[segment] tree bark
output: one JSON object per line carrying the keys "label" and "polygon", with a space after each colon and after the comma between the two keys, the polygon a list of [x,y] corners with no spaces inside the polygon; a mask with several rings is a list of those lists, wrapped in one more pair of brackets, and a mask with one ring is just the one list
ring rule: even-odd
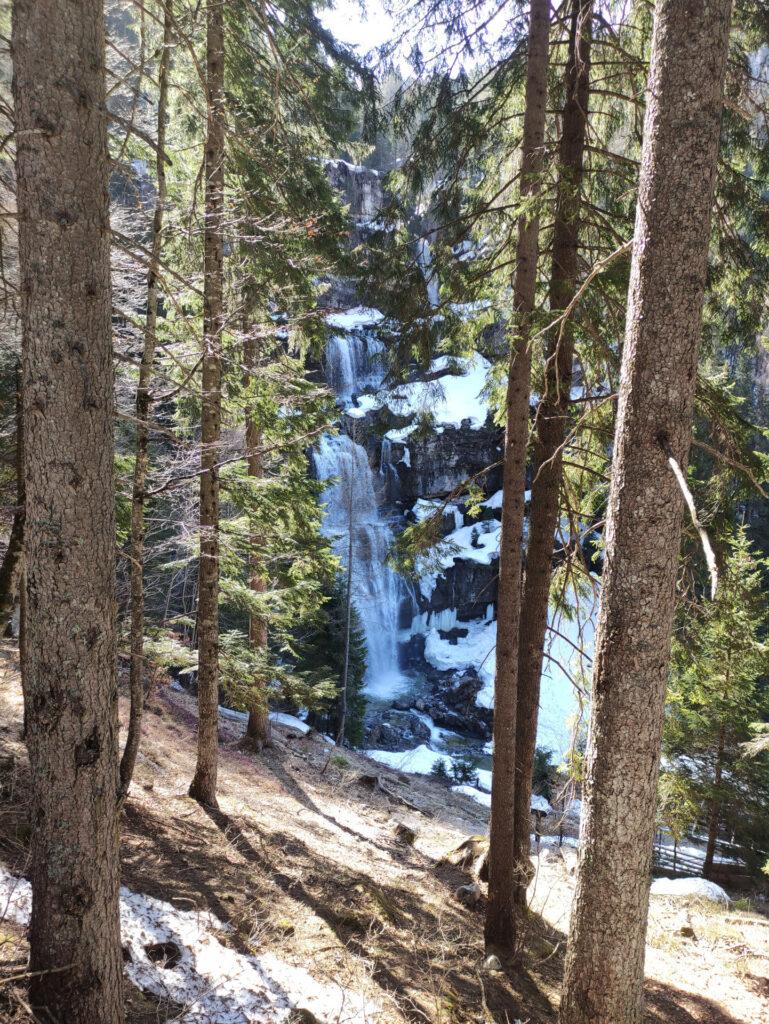
{"label": "tree bark", "polygon": [[0,569],[0,620],[7,621],[12,615],[17,598],[20,592],[24,543],[24,527],[26,508],[24,469],[24,448],[23,405],[21,377],[21,368],[17,366],[16,407],[16,441],[15,464],[16,486],[16,506],[7,548]]}
{"label": "tree bark", "polygon": [[[524,915],[530,871],[531,791],[549,597],[562,476],[562,449],[567,430],[574,349],[572,325],[568,320],[551,333],[548,343],[545,390],[538,411],[534,451],[534,473],[529,514],[529,533],[518,651],[518,712],[516,730],[516,776],[513,857],[516,865],[514,899],[518,915]],[[563,111],[549,301],[550,311],[559,313],[570,304],[579,283],[579,228],[589,100],[592,0],[573,0],[565,80],[565,102]]]}
{"label": "tree bark", "polygon": [[710,802],[708,829],[708,838],[703,866],[703,875],[707,878],[711,877],[714,865],[718,833],[720,813],[720,804],[719,795],[723,774],[723,764],[726,740],[726,728],[722,723],[719,733],[719,738],[714,771],[714,795]]}
{"label": "tree bark", "polygon": [[684,467],[688,460],[729,30],[731,0],[658,0],[656,7],[631,275],[606,536],[606,556],[596,648],[580,863],[566,961],[560,1024],[638,1024],[642,1019],[643,968],[661,736],[669,664],[683,500],[666,458],[669,452]]}
{"label": "tree bark", "polygon": [[[535,206],[519,218],[513,301],[514,305],[506,403],[506,429],[503,462],[503,492],[496,657],[493,773],[489,857],[489,883],[485,930],[486,945],[513,953],[520,928],[513,911],[514,867],[512,855],[515,788],[515,754],[518,669],[518,635],[521,604],[521,582],[526,458],[528,439],[531,357],[530,346],[531,320],[536,294],[539,228],[538,211]],[[550,0],[531,0],[521,175],[521,201],[536,203],[541,189],[549,54]]]}
{"label": "tree bark", "polygon": [[[256,683],[261,691],[250,710],[243,745],[258,752],[272,744],[266,679]],[[264,473],[261,453],[262,437],[254,410],[247,410],[245,436],[247,455],[248,475],[255,479],[260,479]],[[253,534],[250,540],[250,588],[254,593],[263,594],[266,590],[261,553],[263,546],[263,539]],[[266,649],[268,641],[267,621],[252,613],[249,619],[249,641],[253,649]],[[251,333],[247,333],[244,349],[245,380],[246,388],[253,382],[257,362],[256,340]]]}
{"label": "tree bark", "polygon": [[78,1024],[118,1024],[123,1018],[119,907],[115,556],[113,406],[107,122],[105,99],[105,39],[102,0],[65,4],[50,0],[15,0],[12,29],[22,312],[23,416],[27,510],[26,636],[22,666],[32,793],[30,972],[30,999],[41,1019]]}
{"label": "tree bark", "polygon": [[158,71],[157,146],[156,174],[157,190],[153,219],[151,251],[147,282],[147,305],[142,356],[136,398],[136,446],[132,493],[131,530],[130,595],[131,602],[129,687],[131,704],[127,738],[120,765],[120,798],[124,799],[129,789],[139,747],[144,700],[144,518],[146,482],[149,462],[149,418],[153,404],[150,389],[155,354],[159,296],[158,280],[163,242],[163,222],[166,199],[165,150],[168,80],[172,41],[172,0],[165,0],[163,42]]}
{"label": "tree bark", "polygon": [[218,758],[219,624],[219,468],[221,425],[221,359],[224,310],[223,303],[224,146],[225,142],[224,47],[224,21],[222,0],[209,0],[207,7],[206,61],[207,65],[207,133],[205,155],[204,311],[204,347],[202,365],[202,410],[200,500],[200,554],[198,580],[198,746],[196,771],[189,790],[189,795],[205,805],[216,806]]}

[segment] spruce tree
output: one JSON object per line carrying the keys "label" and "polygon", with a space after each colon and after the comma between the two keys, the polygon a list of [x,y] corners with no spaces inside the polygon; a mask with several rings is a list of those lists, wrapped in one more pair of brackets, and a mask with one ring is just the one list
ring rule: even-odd
{"label": "spruce tree", "polygon": [[673,648],[673,667],[663,741],[667,774],[676,780],[685,801],[698,805],[707,836],[704,872],[707,878],[713,868],[719,836],[734,836],[753,865],[762,860],[760,852],[769,838],[764,809],[769,792],[769,762],[765,754],[750,758],[745,756],[744,744],[750,741],[752,724],[769,718],[769,693],[762,679],[769,673],[769,652],[765,639],[769,625],[764,588],[767,563],[755,556],[742,527],[731,542],[714,601],[706,600],[684,617]]}

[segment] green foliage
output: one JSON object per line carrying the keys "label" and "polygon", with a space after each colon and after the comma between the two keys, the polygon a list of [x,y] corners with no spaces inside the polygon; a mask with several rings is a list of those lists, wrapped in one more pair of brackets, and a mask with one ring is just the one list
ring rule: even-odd
{"label": "green foliage", "polygon": [[662,785],[667,818],[688,818],[692,804],[698,808],[700,818],[716,814],[720,827],[735,835],[750,863],[769,847],[769,826],[765,812],[769,791],[769,757],[765,752],[753,758],[745,757],[744,744],[751,739],[752,724],[769,718],[769,691],[762,680],[769,670],[769,650],[765,641],[769,618],[761,580],[767,564],[752,551],[743,528],[731,539],[716,598],[692,609],[683,617],[675,641],[664,738],[666,771]]}
{"label": "green foliage", "polygon": [[447,784],[452,780],[448,769],[443,759],[437,759],[433,764],[430,775],[437,780]]}
{"label": "green foliage", "polygon": [[676,843],[680,843],[686,836],[698,818],[701,808],[693,796],[687,779],[674,771],[662,770],[658,786],[658,821],[670,834]]}
{"label": "green foliage", "polygon": [[534,757],[532,779],[532,787],[534,792],[550,800],[557,775],[557,767],[553,762],[553,752],[545,748],[536,747]]}
{"label": "green foliage", "polygon": [[471,755],[464,753],[457,753],[452,755],[452,761],[450,770],[450,774],[455,784],[477,786],[478,780],[477,767]]}
{"label": "green foliage", "polygon": [[[312,621],[304,625],[296,643],[296,668],[311,684],[322,680],[328,689],[324,700],[310,717],[311,724],[320,731],[337,737],[341,707],[341,688],[344,670],[344,653],[347,624],[346,577],[337,575],[326,594],[327,601],[316,613]],[[363,686],[366,669],[366,649],[363,629],[357,610],[353,603],[351,614],[345,738],[350,745],[359,746],[363,740],[363,723],[366,707],[366,701]]]}

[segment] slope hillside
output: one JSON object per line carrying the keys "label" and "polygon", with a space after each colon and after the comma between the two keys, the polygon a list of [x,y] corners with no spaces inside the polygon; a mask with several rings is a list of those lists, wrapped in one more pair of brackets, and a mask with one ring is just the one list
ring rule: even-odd
{"label": "slope hillside", "polygon": [[[275,747],[258,760],[238,750],[242,723],[223,717],[219,811],[204,810],[185,795],[194,766],[194,700],[163,682],[150,695],[141,755],[123,819],[123,934],[129,1024],[174,1020],[196,1024],[242,1024],[289,1020],[328,1024],[427,1021],[439,1024],[535,1024],[555,1020],[565,935],[573,886],[573,849],[544,845],[536,863],[527,971],[513,974],[484,961],[482,936],[484,885],[443,857],[471,836],[487,831],[487,810],[430,778],[401,775],[347,750],[339,752],[321,737],[277,723]],[[688,1024],[752,1024],[769,1016],[769,914],[752,910],[654,896],[648,950],[648,1021]],[[16,650],[4,647],[0,683],[0,1021],[29,1021],[23,986],[27,953],[24,931],[29,895],[24,877],[29,835],[26,751],[21,740],[22,706]]]}

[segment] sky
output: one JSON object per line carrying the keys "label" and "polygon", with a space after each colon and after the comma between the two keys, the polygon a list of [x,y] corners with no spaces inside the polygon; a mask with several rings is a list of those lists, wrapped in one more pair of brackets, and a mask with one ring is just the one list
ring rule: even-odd
{"label": "sky", "polygon": [[357,0],[335,0],[334,7],[321,12],[320,20],[340,41],[357,48],[363,53],[385,42],[393,36],[393,22],[379,0],[367,0],[365,11]]}

